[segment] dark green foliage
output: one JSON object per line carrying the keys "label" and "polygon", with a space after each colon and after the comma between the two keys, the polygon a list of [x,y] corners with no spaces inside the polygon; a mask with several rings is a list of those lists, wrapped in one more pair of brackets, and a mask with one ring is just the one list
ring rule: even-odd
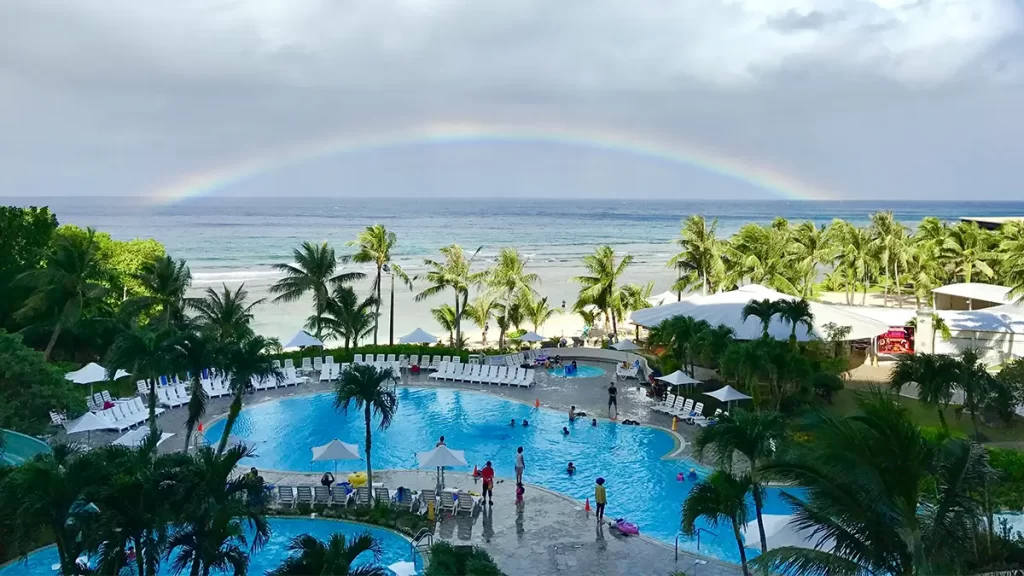
{"label": "dark green foliage", "polygon": [[83,387],[76,390],[74,385],[65,379],[60,368],[44,361],[43,354],[25,346],[20,336],[9,334],[0,329],[0,427],[35,434],[43,432],[49,419],[48,412],[52,410],[65,410],[75,416],[85,410]]}
{"label": "dark green foliage", "polygon": [[27,291],[11,286],[13,279],[23,273],[41,266],[51,242],[52,236],[58,225],[56,217],[45,207],[39,208],[35,207],[23,208],[8,206],[0,206],[0,294],[4,295],[0,300],[0,328],[5,328],[11,331],[19,327],[14,322],[12,316],[18,305],[27,295]]}
{"label": "dark green foliage", "polygon": [[423,576],[503,576],[503,574],[487,552],[479,548],[471,546],[455,546],[446,542],[439,542],[430,547],[430,563]]}
{"label": "dark green foliage", "polygon": [[844,388],[843,381],[841,377],[835,374],[824,372],[817,372],[812,375],[810,379],[810,383],[815,395],[829,403],[831,403],[833,395]]}
{"label": "dark green foliage", "polygon": [[998,472],[998,480],[994,487],[993,498],[996,509],[1020,510],[1024,508],[1024,453],[1017,450],[994,448],[987,448],[990,465]]}

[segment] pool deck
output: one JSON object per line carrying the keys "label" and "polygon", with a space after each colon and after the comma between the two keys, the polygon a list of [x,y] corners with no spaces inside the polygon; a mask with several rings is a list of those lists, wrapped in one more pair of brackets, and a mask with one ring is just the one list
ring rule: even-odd
{"label": "pool deck", "polygon": [[[597,522],[592,512],[586,512],[580,503],[570,498],[528,483],[523,506],[515,506],[514,481],[499,478],[494,490],[495,504],[478,510],[472,515],[439,515],[434,537],[458,544],[470,544],[482,547],[490,553],[504,573],[517,576],[551,576],[569,574],[609,576],[667,576],[676,571],[683,571],[692,576],[733,576],[741,573],[740,567],[680,551],[678,562],[672,547],[646,537],[627,537]],[[393,490],[400,486],[416,489],[433,488],[436,480],[434,472],[406,471],[383,471],[374,473],[374,481],[382,481]],[[268,483],[288,485],[318,485],[320,474],[265,471],[260,472]],[[448,472],[445,484],[480,493],[479,483],[468,474]],[[612,493],[608,496],[613,499],[620,495]]]}

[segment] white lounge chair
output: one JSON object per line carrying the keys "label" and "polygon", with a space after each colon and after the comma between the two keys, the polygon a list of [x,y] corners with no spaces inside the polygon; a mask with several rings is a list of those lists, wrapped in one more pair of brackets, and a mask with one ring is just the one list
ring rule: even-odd
{"label": "white lounge chair", "polygon": [[456,514],[460,512],[466,512],[472,515],[476,510],[478,503],[477,499],[466,491],[459,491],[458,494]]}
{"label": "white lounge chair", "polygon": [[279,505],[293,507],[295,503],[295,499],[294,488],[291,486],[278,485],[277,488]]}
{"label": "white lounge chair", "polygon": [[693,399],[686,399],[681,408],[679,408],[677,402],[677,407],[668,413],[671,415],[684,419],[688,417],[693,407],[694,401]]}
{"label": "white lounge chair", "polygon": [[313,358],[313,370],[318,372],[321,371],[323,365],[323,361],[321,357],[318,356]]}
{"label": "white lounge chair", "polygon": [[362,354],[355,354],[352,363],[356,365],[362,364],[364,363],[363,356]]}
{"label": "white lounge chair", "polygon": [[457,505],[454,499],[454,493],[447,490],[445,490],[440,493],[440,504],[439,508],[441,512],[449,511],[454,515],[456,512]]}
{"label": "white lounge chair", "polygon": [[386,362],[386,358],[384,354],[378,354],[377,353],[375,362],[378,364],[382,364]]}
{"label": "white lounge chair", "polygon": [[711,424],[713,424],[722,416],[723,412],[719,407],[714,413],[712,417],[708,418],[702,417],[694,419],[694,424],[701,427],[706,427]]}
{"label": "white lounge chair", "polygon": [[437,506],[437,498],[435,490],[431,489],[425,489],[420,491],[418,499],[419,503],[419,514],[426,514],[428,505],[432,503],[436,512]]}
{"label": "white lounge chair", "polygon": [[414,365],[419,365],[419,355],[411,355],[409,358],[409,365],[410,367]]}
{"label": "white lounge chair", "polygon": [[659,412],[668,413],[674,408],[677,401],[679,397],[673,394],[668,394],[665,401],[652,406],[652,410]]}
{"label": "white lounge chair", "polygon": [[434,369],[435,369],[440,362],[441,360],[441,356],[435,355],[430,360],[429,368]]}
{"label": "white lounge chair", "polygon": [[390,493],[388,488],[384,487],[375,487],[374,490],[374,498],[376,506],[391,506],[391,498]]}
{"label": "white lounge chair", "polygon": [[362,486],[355,489],[349,496],[349,500],[354,501],[357,506],[371,506],[371,493],[369,487],[365,486]]}
{"label": "white lounge chair", "polygon": [[398,361],[395,354],[388,354],[386,358],[386,362],[390,363],[394,363]]}
{"label": "white lounge chair", "polygon": [[685,420],[689,424],[694,424],[699,419],[705,419],[703,412],[704,404],[700,402],[697,402],[692,411]]}
{"label": "white lounge chair", "polygon": [[621,380],[628,379],[634,379],[638,378],[638,369],[636,366],[632,365],[626,368],[622,368],[621,365],[617,365],[616,370],[616,377]]}
{"label": "white lounge chair", "polygon": [[296,487],[296,504],[312,504],[313,502],[312,486],[302,485]]}
{"label": "white lounge chair", "polygon": [[417,500],[412,497],[412,491],[408,489],[402,489],[397,491],[393,498],[392,502],[394,506],[400,509],[405,509],[411,512]]}
{"label": "white lounge chair", "polygon": [[330,488],[327,486],[314,486],[313,503],[315,505],[329,505],[331,497],[330,492]]}
{"label": "white lounge chair", "polygon": [[301,372],[307,373],[312,371],[312,359],[308,357],[304,357],[306,358],[302,358]]}

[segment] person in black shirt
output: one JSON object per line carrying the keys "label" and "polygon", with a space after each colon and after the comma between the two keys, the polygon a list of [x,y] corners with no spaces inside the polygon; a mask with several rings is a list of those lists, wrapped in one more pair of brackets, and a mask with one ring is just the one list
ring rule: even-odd
{"label": "person in black shirt", "polygon": [[613,380],[608,389],[608,402],[609,418],[615,419],[615,417],[612,412],[612,407],[615,406],[615,413],[617,416],[617,389]]}

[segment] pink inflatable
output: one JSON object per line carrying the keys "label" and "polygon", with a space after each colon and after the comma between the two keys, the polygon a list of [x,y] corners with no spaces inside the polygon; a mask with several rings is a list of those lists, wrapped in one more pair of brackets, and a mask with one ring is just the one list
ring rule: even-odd
{"label": "pink inflatable", "polygon": [[616,520],[615,525],[618,530],[622,533],[628,535],[639,535],[639,527],[634,523],[628,522],[621,518]]}

